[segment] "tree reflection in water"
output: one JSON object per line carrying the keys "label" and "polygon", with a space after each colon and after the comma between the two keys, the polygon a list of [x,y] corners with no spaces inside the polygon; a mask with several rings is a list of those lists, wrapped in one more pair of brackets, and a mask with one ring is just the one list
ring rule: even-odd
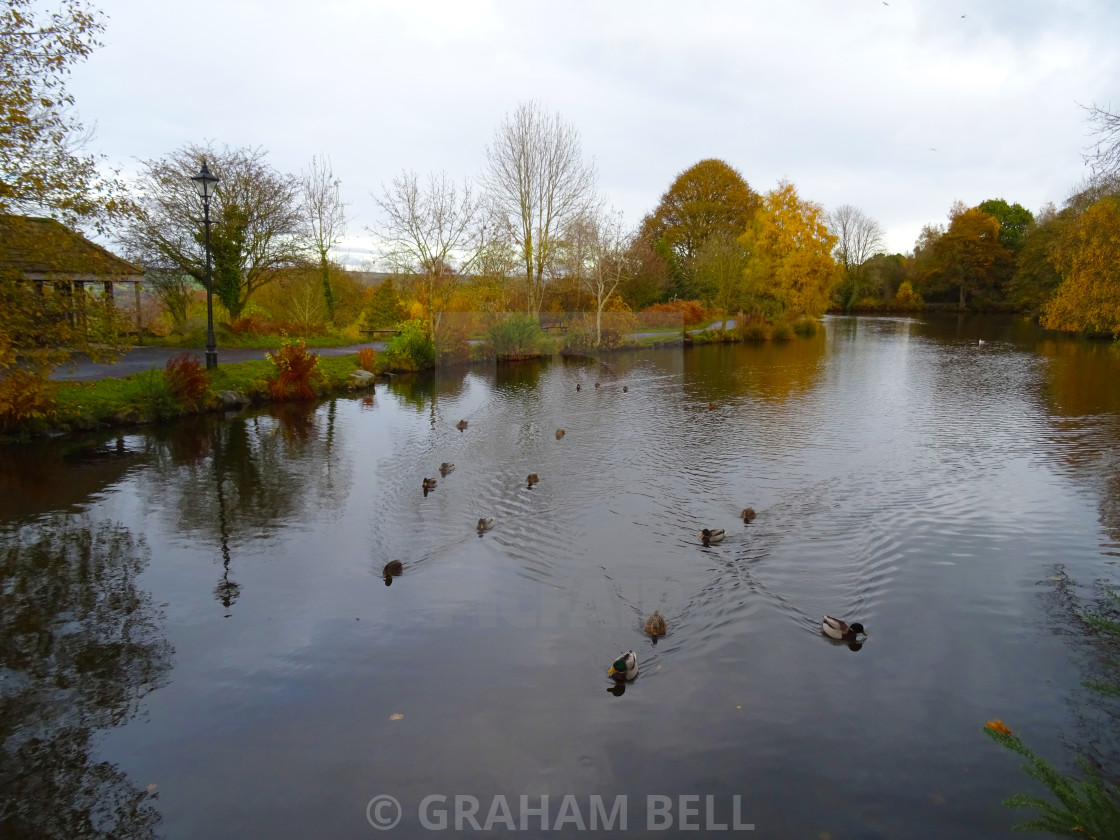
{"label": "tree reflection in water", "polygon": [[1050,609],[1055,616],[1054,626],[1074,642],[1078,661],[1084,676],[1081,688],[1071,696],[1071,707],[1077,720],[1080,735],[1072,745],[1076,752],[1087,758],[1100,774],[1115,785],[1120,783],[1120,694],[1120,641],[1115,628],[1120,626],[1120,600],[1114,583],[1096,581],[1089,592],[1083,591],[1064,566],[1057,566],[1049,591]]}
{"label": "tree reflection in water", "polygon": [[137,578],[149,561],[149,549],[123,526],[106,522],[95,525],[88,517],[57,514],[32,526],[0,532],[0,803],[0,837],[52,837],[154,838],[160,817],[151,802],[156,794],[134,785],[116,765],[94,760],[97,731],[123,724],[139,713],[142,698],[166,682],[173,650],[163,635],[162,615],[148,594],[138,588]]}
{"label": "tree reflection in water", "polygon": [[341,505],[348,495],[352,481],[352,466],[341,459],[335,431],[336,404],[309,401],[272,404],[263,414],[172,425],[167,432],[155,432],[150,440],[156,468],[146,474],[160,483],[161,509],[174,518],[174,530],[189,534],[193,543],[214,546],[220,555],[221,575],[213,591],[215,598],[227,612],[240,598],[242,586],[231,578],[238,548],[244,541],[303,519],[307,511],[318,506],[328,510]]}

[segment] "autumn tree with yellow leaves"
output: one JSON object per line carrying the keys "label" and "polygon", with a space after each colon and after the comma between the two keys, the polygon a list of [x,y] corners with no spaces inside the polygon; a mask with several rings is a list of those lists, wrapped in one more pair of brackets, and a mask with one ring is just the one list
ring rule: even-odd
{"label": "autumn tree with yellow leaves", "polygon": [[837,267],[831,255],[837,238],[827,230],[824,210],[815,203],[800,198],[793,183],[783,181],[763,197],[762,205],[739,240],[748,260],[744,272],[743,309],[750,314],[759,314],[771,321],[782,321],[822,315],[828,307],[832,287],[837,277]]}
{"label": "autumn tree with yellow leaves", "polygon": [[677,297],[688,298],[698,294],[695,261],[706,241],[714,235],[733,237],[740,235],[750,222],[760,204],[760,199],[739,172],[722,160],[706,158],[680,173],[662,196],[654,210],[641,222],[640,238],[659,251],[672,279],[672,291]]}
{"label": "autumn tree with yellow leaves", "polygon": [[99,38],[104,29],[104,15],[81,0],[61,0],[55,11],[47,12],[31,0],[7,0],[0,8],[0,214],[19,213],[56,216],[69,225],[84,220],[100,225],[124,208],[117,198],[121,185],[99,172],[100,157],[82,153],[90,135],[74,112],[75,100],[65,84],[73,66],[87,58],[100,44]]}
{"label": "autumn tree with yellow leaves", "polygon": [[958,202],[951,210],[948,230],[930,243],[918,270],[924,288],[935,292],[942,290],[955,290],[959,309],[963,310],[973,299],[986,304],[1001,298],[1014,270],[1014,255],[1000,240],[1000,221],[979,208],[968,208]]}
{"label": "autumn tree with yellow leaves", "polygon": [[[81,352],[96,358],[112,357],[119,326],[115,311],[107,299],[85,293],[81,284],[72,285],[68,277],[60,277],[45,286],[29,282],[20,265],[48,260],[63,247],[54,238],[69,240],[69,232],[26,216],[50,216],[71,225],[86,224],[101,230],[126,207],[117,197],[119,185],[99,172],[100,158],[83,153],[89,134],[75,116],[75,102],[66,85],[70,69],[97,49],[104,22],[102,14],[80,0],[63,0],[50,12],[30,0],[8,0],[0,9],[0,305],[0,427],[47,415],[54,406],[48,380],[52,370]],[[67,274],[87,275],[85,266],[70,266]]]}
{"label": "autumn tree with yellow leaves", "polygon": [[1120,336],[1120,194],[1099,199],[1067,227],[1051,251],[1051,258],[1063,279],[1055,294],[1043,308],[1041,323],[1048,328]]}

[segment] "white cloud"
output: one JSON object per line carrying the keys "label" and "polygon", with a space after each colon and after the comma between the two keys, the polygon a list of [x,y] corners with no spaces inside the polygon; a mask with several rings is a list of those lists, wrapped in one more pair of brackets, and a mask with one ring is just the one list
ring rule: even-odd
{"label": "white cloud", "polygon": [[884,223],[892,250],[909,250],[922,224],[941,221],[955,198],[971,203],[999,195],[1035,210],[1048,200],[1060,201],[1084,173],[1080,153],[1089,141],[1078,102],[1116,102],[1120,54],[1114,47],[1120,12],[1109,0],[1065,4],[905,2],[705,3],[631,2],[552,5],[508,2],[336,2],[317,7],[295,2],[197,2],[185,18],[178,7],[127,0],[102,0],[110,19],[105,46],[76,72],[73,85],[83,116],[100,125],[95,145],[122,167],[201,139],[267,148],[274,166],[296,172],[316,154],[329,154],[356,219],[348,232],[356,249],[375,217],[369,193],[402,169],[445,170],[458,179],[479,175],[486,145],[503,115],[524,99],[537,98],[580,129],[586,153],[596,159],[603,191],[636,224],[679,172],[704,157],[721,157],[741,171],[755,189],[769,189],[783,176],[795,182],[802,194],[826,207],[852,202]]}

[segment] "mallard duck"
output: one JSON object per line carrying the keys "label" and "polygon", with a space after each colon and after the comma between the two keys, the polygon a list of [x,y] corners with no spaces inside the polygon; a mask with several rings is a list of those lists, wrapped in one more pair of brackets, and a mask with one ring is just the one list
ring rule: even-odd
{"label": "mallard duck", "polygon": [[645,624],[645,632],[654,638],[666,635],[667,631],[667,625],[665,620],[661,615],[659,611],[655,611],[647,620]]}
{"label": "mallard duck", "polygon": [[539,482],[539,476],[534,473],[527,475],[527,483],[529,487],[532,487],[534,484]]}
{"label": "mallard duck", "polygon": [[725,536],[725,529],[720,528],[716,529],[712,529],[704,528],[701,533],[702,542],[705,547],[723,540]]}
{"label": "mallard duck", "polygon": [[715,410],[717,407],[716,403],[712,402],[709,402],[708,407],[707,405],[708,410]]}
{"label": "mallard duck", "polygon": [[566,433],[564,429],[557,429],[556,434],[556,439],[560,439],[564,437]]}
{"label": "mallard duck", "polygon": [[437,480],[433,478],[423,478],[423,490],[431,490],[435,488],[437,484]]}
{"label": "mallard duck", "polygon": [[403,563],[399,560],[392,560],[383,567],[383,577],[389,577],[400,576],[403,571]]}
{"label": "mallard duck", "polygon": [[599,382],[595,382],[594,385],[595,388],[600,388],[600,384]]}
{"label": "mallard duck", "polygon": [[455,463],[445,462],[440,464],[439,469],[440,473],[444,476],[455,469]]}
{"label": "mallard duck", "polygon": [[628,386],[624,385],[622,390],[624,391],[622,392],[628,392]]}
{"label": "mallard duck", "polygon": [[477,530],[482,531],[491,530],[494,526],[494,519],[490,516],[479,518],[477,526]]}
{"label": "mallard duck", "polygon": [[743,509],[739,517],[746,523],[750,522],[756,518],[756,513],[753,508],[748,507]]}
{"label": "mallard duck", "polygon": [[858,622],[849,624],[842,620],[827,615],[822,619],[821,633],[835,640],[854,641],[859,635],[868,636],[862,624]]}
{"label": "mallard duck", "polygon": [[456,428],[461,431],[465,430],[468,426],[468,422],[464,419],[459,421],[456,425]]}
{"label": "mallard duck", "polygon": [[579,383],[577,383],[576,388],[577,392],[581,391],[581,384]]}
{"label": "mallard duck", "polygon": [[635,652],[631,650],[620,655],[608,670],[608,676],[616,682],[625,682],[633,680],[638,674],[638,665]]}

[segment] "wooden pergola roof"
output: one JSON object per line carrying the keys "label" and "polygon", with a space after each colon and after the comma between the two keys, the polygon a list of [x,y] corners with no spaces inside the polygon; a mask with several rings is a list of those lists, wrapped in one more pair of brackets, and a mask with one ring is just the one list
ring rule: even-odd
{"label": "wooden pergola roof", "polygon": [[57,221],[49,218],[3,215],[0,219],[0,276],[7,275],[30,281],[125,282],[139,282],[143,279],[144,269],[119,257]]}

